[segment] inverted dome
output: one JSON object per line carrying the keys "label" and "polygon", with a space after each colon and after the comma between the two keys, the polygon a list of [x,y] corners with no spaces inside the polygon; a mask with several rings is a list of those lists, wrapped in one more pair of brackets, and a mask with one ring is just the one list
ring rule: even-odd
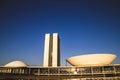
{"label": "inverted dome", "polygon": [[6,67],[27,67],[27,64],[23,63],[25,62],[19,61],[11,61],[13,62],[9,62],[9,63],[4,66]]}
{"label": "inverted dome", "polygon": [[66,60],[72,65],[75,66],[102,66],[110,64],[116,57],[116,55],[112,54],[89,54],[85,55],[80,55],[71,57]]}

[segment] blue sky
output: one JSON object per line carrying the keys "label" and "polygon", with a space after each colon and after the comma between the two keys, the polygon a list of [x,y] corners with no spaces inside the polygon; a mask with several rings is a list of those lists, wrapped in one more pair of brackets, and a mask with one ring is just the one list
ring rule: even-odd
{"label": "blue sky", "polygon": [[119,6],[120,2],[119,0],[1,0],[0,3],[0,65],[3,65],[11,61],[17,60],[21,60],[25,62],[30,65],[40,65],[42,66],[43,61],[44,41],[44,37],[45,33],[51,33],[51,34],[56,32],[59,34],[61,42],[61,65],[65,65],[65,59],[69,57],[83,54],[96,53],[113,53],[117,55],[118,56],[116,60],[112,63],[120,63],[120,4]]}

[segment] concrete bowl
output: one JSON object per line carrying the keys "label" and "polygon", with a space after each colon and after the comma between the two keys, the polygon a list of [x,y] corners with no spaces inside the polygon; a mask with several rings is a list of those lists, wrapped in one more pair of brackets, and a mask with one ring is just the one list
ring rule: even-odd
{"label": "concrete bowl", "polygon": [[66,59],[72,66],[104,66],[110,64],[116,57],[116,55],[114,54],[88,54],[84,55],[80,55],[71,57]]}

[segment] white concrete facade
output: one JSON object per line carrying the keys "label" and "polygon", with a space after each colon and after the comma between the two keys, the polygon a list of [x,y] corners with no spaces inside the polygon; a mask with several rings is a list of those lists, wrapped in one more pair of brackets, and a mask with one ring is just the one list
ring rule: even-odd
{"label": "white concrete facade", "polygon": [[43,62],[44,60],[43,65],[45,67],[49,66],[49,58],[50,46],[50,34],[45,34],[45,38],[44,51],[44,59]]}
{"label": "white concrete facade", "polygon": [[59,53],[59,44],[60,46],[59,41],[58,33],[54,33],[53,36],[53,49],[52,56],[53,54],[52,59],[52,66],[55,67],[59,66],[59,56],[60,58]]}
{"label": "white concrete facade", "polygon": [[45,34],[45,40],[44,53],[44,57],[43,66],[46,67],[50,66],[55,67],[60,66],[60,49],[59,40],[58,33],[53,33],[53,36],[49,34]]}

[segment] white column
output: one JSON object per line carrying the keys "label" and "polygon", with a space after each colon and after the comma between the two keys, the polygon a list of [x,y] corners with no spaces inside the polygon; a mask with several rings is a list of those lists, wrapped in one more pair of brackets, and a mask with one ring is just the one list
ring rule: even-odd
{"label": "white column", "polygon": [[44,58],[43,65],[44,67],[48,67],[49,65],[49,59],[50,47],[50,34],[45,34],[45,38],[44,51]]}
{"label": "white column", "polygon": [[59,39],[58,41],[59,37],[58,39],[58,33],[54,33],[53,36],[53,46],[52,50],[53,48],[52,52],[53,50],[52,55],[52,67],[57,67],[58,65],[58,60],[59,62],[58,57],[59,55],[58,54],[59,50],[58,52],[58,45],[59,47],[58,43]]}

